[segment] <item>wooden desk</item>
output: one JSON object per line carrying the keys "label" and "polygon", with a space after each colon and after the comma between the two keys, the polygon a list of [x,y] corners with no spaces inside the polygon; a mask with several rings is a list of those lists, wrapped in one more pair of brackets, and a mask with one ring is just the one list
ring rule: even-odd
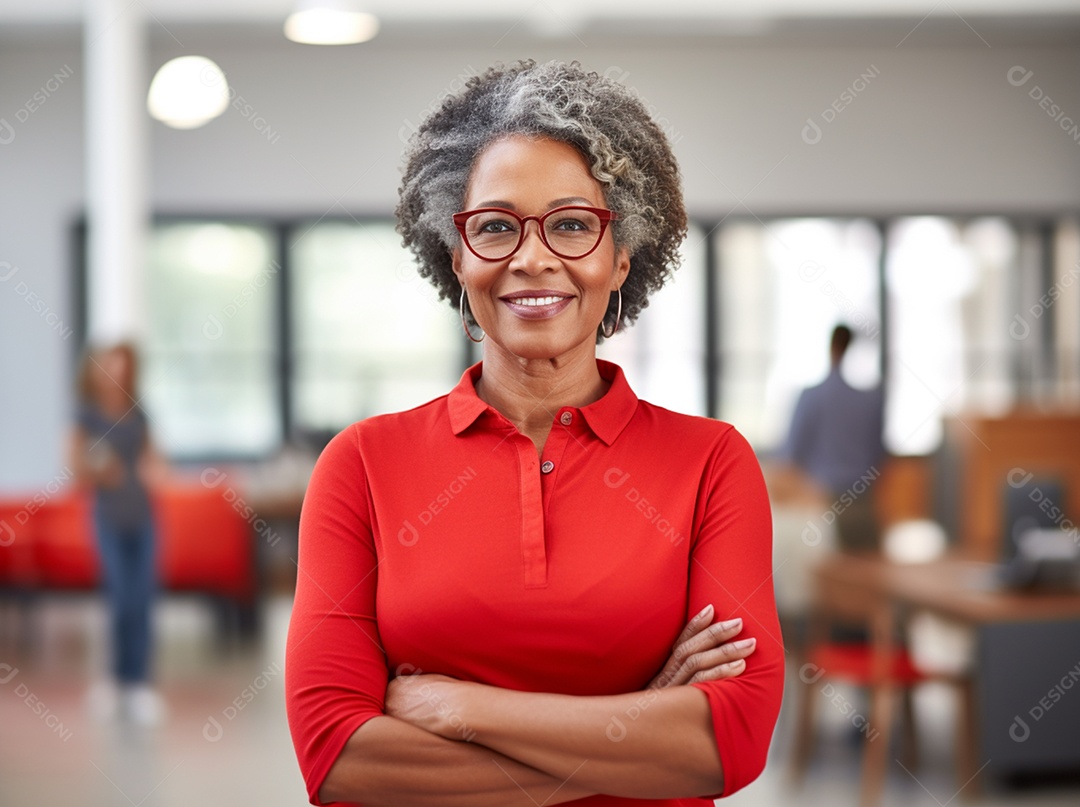
{"label": "wooden desk", "polygon": [[[876,658],[889,658],[898,625],[910,611],[926,611],[976,629],[977,648],[972,680],[961,688],[971,720],[963,721],[958,749],[958,787],[967,796],[978,790],[978,774],[993,762],[1003,772],[1022,765],[1041,764],[1080,767],[1080,681],[1071,694],[1073,677],[1080,676],[1080,594],[1022,594],[1002,589],[994,580],[994,566],[953,556],[924,564],[896,564],[879,556],[833,555],[813,569],[819,602],[827,607],[838,605],[862,616],[869,622]],[[870,724],[879,727],[885,741],[865,744],[863,804],[874,803],[886,768],[894,697],[893,687],[882,677],[872,690]],[[1057,697],[1050,705],[1054,713],[1038,705],[1046,696]],[[1059,679],[1065,682],[1054,696],[1053,690]],[[1071,742],[1063,741],[1063,735],[1071,734]]]}
{"label": "wooden desk", "polygon": [[932,612],[949,619],[973,626],[1010,622],[1080,619],[1080,594],[1023,594],[1002,589],[993,581],[995,567],[990,564],[953,557],[922,564],[898,564],[877,556],[859,556],[834,554],[816,567],[814,572],[820,584],[834,590],[839,587],[863,597],[882,599],[890,603]]}

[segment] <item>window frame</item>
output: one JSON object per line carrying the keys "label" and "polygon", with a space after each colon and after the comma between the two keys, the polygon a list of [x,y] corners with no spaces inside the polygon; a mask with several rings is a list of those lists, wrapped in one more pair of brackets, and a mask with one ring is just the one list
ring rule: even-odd
{"label": "window frame", "polygon": [[[1055,236],[1064,219],[1080,220],[1080,211],[1063,210],[1045,214],[1020,211],[895,211],[887,214],[832,210],[773,212],[760,216],[752,213],[689,217],[704,236],[705,268],[702,321],[702,348],[706,416],[716,418],[721,407],[724,353],[718,300],[724,268],[717,247],[717,231],[727,223],[756,223],[762,226],[779,220],[804,218],[863,219],[873,222],[882,244],[877,267],[879,290],[877,303],[880,326],[879,357],[883,385],[887,385],[890,332],[886,275],[888,230],[897,220],[917,216],[935,216],[949,219],[962,227],[978,219],[993,217],[1005,219],[1019,233],[1036,232],[1041,252],[1040,287],[1045,287],[1052,280],[1056,256]],[[274,341],[272,352],[275,375],[275,405],[282,441],[264,454],[245,456],[233,454],[184,457],[185,462],[259,461],[275,455],[287,442],[302,440],[294,420],[292,393],[294,327],[288,310],[293,274],[289,235],[300,227],[328,222],[363,225],[394,223],[394,215],[372,211],[355,214],[296,213],[285,215],[270,215],[253,212],[186,212],[181,210],[152,214],[149,227],[180,223],[246,224],[265,228],[273,234],[280,270],[275,274]],[[71,320],[77,338],[72,341],[74,367],[87,342],[87,218],[84,212],[71,226],[72,303]],[[1037,350],[1042,366],[1052,368],[1056,311],[1052,305],[1040,323]],[[1018,403],[1032,400],[1036,380],[1025,378],[1017,355],[1010,361],[1010,380],[1016,387]],[[459,365],[461,372],[481,358],[481,350],[462,336]]]}

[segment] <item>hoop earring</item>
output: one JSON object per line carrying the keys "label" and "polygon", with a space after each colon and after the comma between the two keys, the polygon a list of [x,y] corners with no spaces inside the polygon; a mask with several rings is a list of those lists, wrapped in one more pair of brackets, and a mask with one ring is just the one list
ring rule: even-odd
{"label": "hoop earring", "polygon": [[622,303],[621,292],[621,286],[617,291],[618,296],[617,313],[612,327],[609,333],[605,323],[602,323],[601,330],[602,333],[605,338],[610,338],[617,332],[621,316],[621,307]]}
{"label": "hoop earring", "polygon": [[474,338],[467,322],[466,315],[466,307],[467,303],[466,290],[462,283],[461,290],[461,297],[459,303],[459,310],[463,328],[468,338],[475,343],[480,343],[485,339],[486,335],[481,329],[482,336],[478,339]]}

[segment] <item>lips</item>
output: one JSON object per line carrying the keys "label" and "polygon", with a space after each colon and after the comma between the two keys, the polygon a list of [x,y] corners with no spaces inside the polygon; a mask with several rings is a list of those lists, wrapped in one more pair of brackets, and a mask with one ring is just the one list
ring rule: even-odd
{"label": "lips", "polygon": [[508,302],[517,305],[523,305],[536,307],[548,305],[553,305],[567,298],[560,296],[551,295],[553,296],[535,297],[509,297],[501,298]]}
{"label": "lips", "polygon": [[570,302],[574,299],[574,295],[555,290],[543,289],[515,292],[501,296],[500,299],[512,313],[524,319],[544,319],[555,316],[569,306]]}

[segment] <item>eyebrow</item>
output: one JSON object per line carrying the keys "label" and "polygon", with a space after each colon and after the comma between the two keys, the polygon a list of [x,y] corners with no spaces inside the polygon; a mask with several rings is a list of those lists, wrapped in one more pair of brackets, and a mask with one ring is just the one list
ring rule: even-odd
{"label": "eyebrow", "polygon": [[[551,201],[548,205],[547,210],[551,210],[565,205],[576,204],[581,204],[592,207],[594,203],[590,200],[583,197],[576,197],[565,197]],[[490,207],[498,207],[514,211],[518,210],[512,202],[497,199],[495,200],[487,200],[477,204],[474,209]]]}

